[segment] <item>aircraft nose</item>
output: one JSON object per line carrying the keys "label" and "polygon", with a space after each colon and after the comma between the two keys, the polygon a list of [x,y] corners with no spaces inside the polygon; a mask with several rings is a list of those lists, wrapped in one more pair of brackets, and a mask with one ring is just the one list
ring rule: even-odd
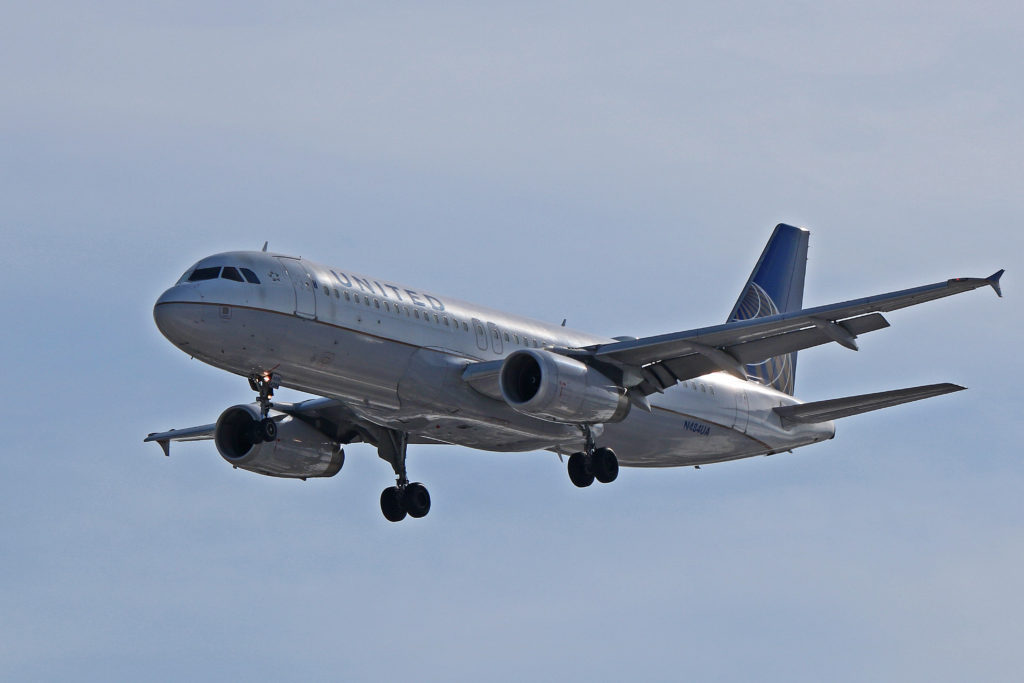
{"label": "aircraft nose", "polygon": [[164,336],[171,340],[171,330],[175,327],[174,323],[178,315],[172,310],[173,306],[169,305],[175,302],[173,293],[176,288],[171,288],[166,291],[159,297],[154,306],[153,311],[153,315],[156,326]]}
{"label": "aircraft nose", "polygon": [[166,290],[157,300],[153,309],[154,322],[162,334],[176,345],[186,339],[191,317],[188,304],[198,300],[195,292],[189,291],[179,285]]}

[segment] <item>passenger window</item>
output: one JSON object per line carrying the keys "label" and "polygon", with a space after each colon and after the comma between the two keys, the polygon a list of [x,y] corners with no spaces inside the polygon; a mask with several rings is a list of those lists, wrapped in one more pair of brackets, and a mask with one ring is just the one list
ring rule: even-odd
{"label": "passenger window", "polygon": [[338,289],[336,287],[334,290],[334,295],[336,299],[340,299],[340,294]]}
{"label": "passenger window", "polygon": [[226,279],[238,282],[245,282],[241,275],[235,267],[224,267],[222,271],[220,276],[222,279]]}
{"label": "passenger window", "polygon": [[380,307],[380,301],[376,298],[373,299],[373,300],[375,308],[379,309]]}
{"label": "passenger window", "polygon": [[468,324],[465,322],[463,322],[462,325],[463,331],[468,332]]}
{"label": "passenger window", "polygon": [[221,268],[219,267],[209,267],[207,268],[198,268],[189,276],[188,281],[193,282],[215,279],[218,278]]}
{"label": "passenger window", "polygon": [[346,301],[351,301],[349,292],[346,291],[344,295],[344,297]]}
{"label": "passenger window", "polygon": [[418,309],[414,310],[415,319],[419,319],[419,310]]}
{"label": "passenger window", "polygon": [[440,324],[440,320],[439,316],[435,313],[434,315],[433,313],[434,320],[436,324]]}
{"label": "passenger window", "polygon": [[365,306],[369,307],[370,305],[370,299],[369,297],[364,295],[363,299],[364,301]]}
{"label": "passenger window", "polygon": [[443,319],[445,326],[449,326],[449,320],[447,316],[444,316]]}
{"label": "passenger window", "polygon": [[515,342],[517,345],[520,344],[520,338],[518,334],[515,334],[514,336]]}
{"label": "passenger window", "polygon": [[506,331],[504,334],[504,340],[506,343],[510,341],[510,338],[508,333]]}
{"label": "passenger window", "polygon": [[247,268],[241,268],[240,270],[246,281],[253,284],[260,284],[260,281],[256,275],[251,269]]}
{"label": "passenger window", "polygon": [[323,288],[324,294],[329,297],[331,294],[330,287],[326,285]]}
{"label": "passenger window", "polygon": [[386,312],[390,312],[390,309],[389,304],[386,300],[384,303],[384,308]]}

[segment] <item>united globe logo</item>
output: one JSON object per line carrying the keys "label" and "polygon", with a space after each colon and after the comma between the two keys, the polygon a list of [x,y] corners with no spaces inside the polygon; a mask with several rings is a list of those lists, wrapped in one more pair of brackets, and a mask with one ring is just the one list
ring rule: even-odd
{"label": "united globe logo", "polygon": [[[773,357],[761,362],[746,365],[746,372],[750,378],[789,394],[793,394],[794,374],[793,353]],[[751,282],[737,308],[733,320],[747,320],[772,316],[780,313],[779,308],[763,288],[756,283]]]}

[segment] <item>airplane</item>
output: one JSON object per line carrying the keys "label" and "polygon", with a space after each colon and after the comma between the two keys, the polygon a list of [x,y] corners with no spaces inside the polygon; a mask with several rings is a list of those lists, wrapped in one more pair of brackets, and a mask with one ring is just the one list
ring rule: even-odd
{"label": "airplane", "polygon": [[[432,503],[426,486],[409,480],[406,466],[408,445],[450,444],[497,452],[550,451],[567,458],[568,477],[577,488],[616,480],[620,467],[696,466],[786,451],[834,438],[836,419],[962,390],[961,386],[945,383],[804,403],[793,397],[798,351],[832,342],[857,351],[857,336],[889,326],[883,313],[990,285],[1000,298],[1002,269],[987,278],[962,278],[828,305],[802,308],[809,230],[779,223],[775,228],[725,324],[641,338],[606,338],[472,304],[449,297],[300,258],[261,250],[220,253],[201,259],[157,299],[153,312],[160,333],[189,356],[247,379],[256,401],[227,408],[213,424],[149,434],[144,441],[157,442],[168,456],[171,441],[213,440],[219,454],[234,467],[267,476],[302,479],[334,476],[343,468],[345,444],[371,444],[394,471],[396,482],[380,494],[381,513],[391,522],[426,516]],[[319,396],[296,403],[273,401],[273,391],[280,386]]]}

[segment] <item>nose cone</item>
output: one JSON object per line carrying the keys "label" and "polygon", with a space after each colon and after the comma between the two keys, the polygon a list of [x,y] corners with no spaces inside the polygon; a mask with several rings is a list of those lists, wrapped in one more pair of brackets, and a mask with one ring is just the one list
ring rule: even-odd
{"label": "nose cone", "polygon": [[169,339],[171,338],[169,334],[169,329],[171,322],[171,317],[175,314],[169,309],[167,297],[169,292],[165,292],[158,299],[154,306],[153,313],[154,320],[156,325],[162,334]]}
{"label": "nose cone", "polygon": [[162,334],[175,345],[181,346],[188,343],[188,333],[194,322],[196,316],[195,305],[200,299],[194,286],[183,286],[179,285],[166,290],[158,299],[154,306],[153,313],[155,323]]}

